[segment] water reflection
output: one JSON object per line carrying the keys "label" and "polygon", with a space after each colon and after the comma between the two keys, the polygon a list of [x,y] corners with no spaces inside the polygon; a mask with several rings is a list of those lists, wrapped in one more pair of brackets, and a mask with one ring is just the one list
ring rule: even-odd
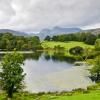
{"label": "water reflection", "polygon": [[[70,63],[72,63],[76,60],[74,58],[66,56],[66,52],[59,52],[51,51],[53,52],[45,51],[38,51],[40,52],[26,53],[23,52],[23,55],[25,60],[28,59],[32,59],[38,61],[39,59],[39,57],[40,59],[42,55],[43,56],[45,60],[49,61],[50,60],[56,61],[60,62],[58,61],[63,62],[64,61]],[[6,53],[1,53],[0,56],[0,60],[2,60],[2,58],[5,54]]]}
{"label": "water reflection", "polygon": [[24,54],[25,59],[28,59],[39,60],[40,57],[43,56],[45,60],[50,61],[48,60],[59,61],[57,62],[61,61],[60,62],[66,61],[65,62],[71,63],[75,62],[75,59],[71,57],[66,56],[66,52],[57,52],[51,51],[53,52],[46,51],[42,52],[44,51],[39,52],[41,51],[37,52],[35,52],[31,54]]}
{"label": "water reflection", "polygon": [[[75,67],[73,64],[73,62],[76,60],[72,58],[67,56],[66,55],[64,52],[52,52],[44,51],[46,52],[41,52],[33,54],[32,55],[30,58],[26,58],[25,63],[25,65],[23,67],[26,74],[27,72],[27,75],[25,79],[26,86],[27,86],[26,90],[30,92],[40,92],[44,91],[45,92],[52,91],[56,91],[71,90],[77,88],[86,88],[87,86],[92,84],[92,82],[89,78],[89,72],[85,69],[84,65],[83,67]],[[36,59],[37,58],[39,59]]]}
{"label": "water reflection", "polygon": [[[25,78],[25,83],[26,87],[25,90],[31,92],[40,92],[45,91],[43,92],[52,91],[56,91],[71,90],[75,88],[86,88],[87,86],[92,84],[92,82],[89,78],[89,72],[85,69],[84,65],[83,67],[75,67],[73,64],[73,62],[76,60],[72,58],[67,56],[65,52],[50,52],[46,51],[44,52],[40,51],[42,52],[26,53],[24,55],[24,59],[25,57],[23,68],[25,73],[27,74]],[[0,58],[1,60],[4,55],[5,54],[0,54]]]}
{"label": "water reflection", "polygon": [[26,59],[32,59],[38,61],[41,56],[43,52],[41,52],[43,51],[39,52],[27,53],[29,54],[25,53],[27,54],[23,54],[26,61]]}

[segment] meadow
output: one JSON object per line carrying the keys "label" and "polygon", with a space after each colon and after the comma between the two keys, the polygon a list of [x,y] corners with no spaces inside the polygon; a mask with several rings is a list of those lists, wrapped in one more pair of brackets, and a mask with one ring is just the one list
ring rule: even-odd
{"label": "meadow", "polygon": [[[49,94],[34,94],[24,93],[20,93],[14,94],[14,96],[12,100],[88,100],[86,99],[91,100],[100,100],[100,90],[93,90],[95,91],[83,92],[78,92],[80,93],[76,92],[74,94],[70,93],[65,93],[59,94],[55,93]],[[0,94],[0,100],[5,100],[5,98],[6,98],[4,94]]]}
{"label": "meadow", "polygon": [[53,49],[54,47],[59,45],[59,46],[63,47],[67,50],[70,50],[68,49],[72,48],[76,46],[79,46],[85,48],[95,48],[93,47],[95,46],[86,44],[83,42],[78,42],[74,41],[64,42],[59,42],[49,41],[51,42],[47,41],[43,41],[42,44],[42,46],[44,49],[49,48]]}

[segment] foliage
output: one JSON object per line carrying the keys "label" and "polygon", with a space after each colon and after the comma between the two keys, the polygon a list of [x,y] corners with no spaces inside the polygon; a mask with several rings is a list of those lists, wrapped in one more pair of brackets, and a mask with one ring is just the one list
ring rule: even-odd
{"label": "foliage", "polygon": [[94,45],[97,38],[95,35],[88,33],[86,36],[86,38],[84,42],[88,44]]}
{"label": "foliage", "polygon": [[96,53],[94,49],[92,48],[87,47],[87,48],[84,49],[83,59],[86,61],[88,60],[86,59],[93,59],[96,55]]}
{"label": "foliage", "polygon": [[72,54],[77,55],[82,55],[84,50],[82,47],[78,46],[72,48],[68,51]]}
{"label": "foliage", "polygon": [[7,33],[3,34],[1,32],[0,37],[0,50],[1,50],[5,51],[3,50],[11,51],[12,50],[13,51],[15,47],[16,49],[17,50],[22,51],[33,50],[42,49],[39,37],[35,36],[31,37],[17,36],[13,36],[11,33]]}
{"label": "foliage", "polygon": [[95,43],[95,49],[96,51],[100,51],[100,39],[97,39]]}
{"label": "foliage", "polygon": [[99,37],[88,32],[85,32],[83,33],[69,34],[65,34],[61,35],[53,36],[51,40],[54,41],[59,41],[63,42],[70,41],[76,41],[83,42],[87,44],[94,45],[95,41],[95,40]]}
{"label": "foliage", "polygon": [[50,36],[46,36],[44,40],[49,41],[51,40]]}
{"label": "foliage", "polygon": [[90,70],[91,74],[92,81],[93,80],[97,82],[100,82],[100,54],[97,58],[96,56],[94,67]]}
{"label": "foliage", "polygon": [[2,71],[0,73],[0,85],[3,90],[6,91],[7,94],[9,98],[12,98],[13,94],[13,92],[16,92],[22,89],[23,87],[23,80],[25,76],[25,74],[23,74],[23,68],[22,70],[21,66],[23,63],[23,59],[24,61],[23,57],[24,56],[16,52],[12,52],[14,53],[9,53],[4,56],[3,60],[1,66],[2,64]]}
{"label": "foliage", "polygon": [[100,88],[100,83],[95,83],[97,84],[94,84],[90,86],[87,87],[87,90],[96,90]]}

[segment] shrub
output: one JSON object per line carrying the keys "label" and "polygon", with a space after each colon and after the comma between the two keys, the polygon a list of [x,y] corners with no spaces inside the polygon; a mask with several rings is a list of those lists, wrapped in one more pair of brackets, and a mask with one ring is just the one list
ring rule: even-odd
{"label": "shrub", "polygon": [[82,47],[78,46],[72,48],[68,51],[72,54],[75,55],[81,55],[83,53],[84,49]]}

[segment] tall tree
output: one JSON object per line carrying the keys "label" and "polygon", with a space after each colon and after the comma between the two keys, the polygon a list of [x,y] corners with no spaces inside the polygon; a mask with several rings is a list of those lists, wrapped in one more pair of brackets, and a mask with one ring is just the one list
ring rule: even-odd
{"label": "tall tree", "polygon": [[23,59],[24,61],[23,57],[24,56],[16,52],[14,52],[10,54],[9,53],[4,56],[2,63],[2,71],[0,73],[0,85],[2,89],[2,90],[6,91],[8,98],[8,100],[9,100],[13,97],[13,93],[18,91],[22,89],[23,89],[23,80],[25,76],[25,73],[24,75],[23,70],[21,66],[23,63]]}
{"label": "tall tree", "polygon": [[94,66],[91,70],[90,73],[91,71],[91,76],[94,81],[99,82],[100,82],[100,55],[95,59],[95,63]]}
{"label": "tall tree", "polygon": [[46,36],[44,40],[49,41],[51,40],[50,36]]}
{"label": "tall tree", "polygon": [[100,51],[100,39],[97,39],[95,43],[95,50]]}

